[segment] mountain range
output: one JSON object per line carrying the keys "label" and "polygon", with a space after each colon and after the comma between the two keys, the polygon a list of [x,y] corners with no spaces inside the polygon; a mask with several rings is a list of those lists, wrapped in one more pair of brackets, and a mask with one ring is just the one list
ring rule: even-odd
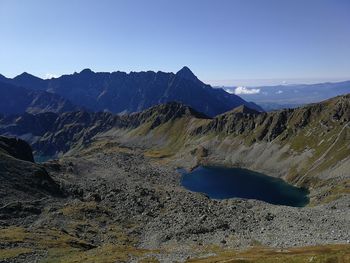
{"label": "mountain range", "polygon": [[[188,67],[184,67],[176,73],[155,72],[151,71],[143,72],[133,72],[127,73],[118,71],[110,73],[106,72],[95,73],[89,69],[85,69],[78,73],[45,80],[26,73],[17,76],[11,79],[0,75],[0,91],[3,95],[2,108],[0,112],[11,114],[23,111],[30,112],[45,112],[50,111],[58,113],[65,111],[71,111],[79,107],[92,111],[108,111],[114,113],[128,113],[140,111],[158,104],[174,101],[184,103],[209,116],[214,116],[230,110],[243,104],[255,110],[263,111],[258,105],[246,101],[236,95],[228,93],[222,90],[215,89],[199,80]],[[13,104],[19,97],[24,102],[18,102],[18,110]],[[4,83],[16,86],[16,88],[4,84]]]}
{"label": "mountain range", "polygon": [[0,118],[0,134],[7,136],[17,136],[30,142],[38,156],[59,156],[70,153],[78,154],[83,149],[101,140],[120,143],[129,147],[144,149],[146,155],[157,158],[167,159],[182,167],[190,168],[204,163],[243,167],[267,173],[274,176],[283,178],[293,183],[315,187],[326,178],[330,180],[341,180],[342,173],[348,169],[350,152],[349,145],[350,95],[343,95],[320,103],[308,105],[297,109],[287,109],[265,113],[254,110],[244,106],[240,106],[228,112],[211,118],[183,104],[174,102],[154,106],[144,111],[131,114],[117,115],[107,112],[93,112],[81,111],[58,114],[54,113],[28,114],[28,113]]}

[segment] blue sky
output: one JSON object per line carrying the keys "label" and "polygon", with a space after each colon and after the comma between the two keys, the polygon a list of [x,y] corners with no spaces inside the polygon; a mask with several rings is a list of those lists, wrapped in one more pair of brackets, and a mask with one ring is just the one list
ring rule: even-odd
{"label": "blue sky", "polygon": [[95,71],[134,71],[149,70],[176,71],[186,64],[202,80],[215,85],[253,85],[278,83],[309,82],[350,79],[350,0],[177,0],[126,0],[122,1],[42,0],[0,0],[0,73],[10,78],[24,71],[43,77],[47,75],[59,75],[90,68]]}

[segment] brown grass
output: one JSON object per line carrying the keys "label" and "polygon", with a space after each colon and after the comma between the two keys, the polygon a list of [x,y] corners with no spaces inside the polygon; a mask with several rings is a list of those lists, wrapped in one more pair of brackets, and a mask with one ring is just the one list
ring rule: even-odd
{"label": "brown grass", "polygon": [[350,245],[326,245],[322,246],[317,246],[294,248],[280,250],[261,247],[256,247],[243,251],[221,250],[223,251],[216,252],[216,256],[198,259],[191,259],[186,262],[191,263],[212,263],[216,262],[218,263],[223,262],[227,263],[229,262],[266,263],[284,262],[287,263],[307,263],[311,262],[318,263],[345,263],[350,262]]}

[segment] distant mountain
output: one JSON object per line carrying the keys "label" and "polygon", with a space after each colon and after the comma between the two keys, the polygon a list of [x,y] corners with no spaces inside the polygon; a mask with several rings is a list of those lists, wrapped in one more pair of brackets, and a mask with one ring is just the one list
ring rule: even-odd
{"label": "distant mountain", "polygon": [[[248,101],[252,101],[258,104],[266,110],[274,110],[284,108],[295,108],[310,103],[318,102],[337,96],[350,93],[350,81],[344,81],[344,82],[309,84],[282,85],[272,86],[265,86],[250,88],[249,87],[245,88],[246,94],[239,94],[239,96]],[[234,93],[236,87],[225,87],[223,88],[229,92]]]}
{"label": "distant mountain", "polygon": [[0,80],[0,113],[7,115],[12,114],[18,114],[26,112],[31,113],[53,112],[60,113],[70,111],[79,110],[79,107],[75,106],[66,99],[57,94],[53,94],[45,91],[39,90],[34,90],[17,86],[10,84],[1,82],[1,77]]}
{"label": "distant mountain", "polygon": [[25,87],[33,89],[45,89],[46,83],[45,84],[45,80],[42,79],[32,75],[26,72],[23,72],[23,73],[17,76],[13,79],[12,83],[18,86]]}
{"label": "distant mountain", "polygon": [[127,113],[140,111],[155,105],[172,101],[176,101],[186,104],[203,113],[210,116],[214,116],[230,110],[241,105],[245,105],[256,110],[263,111],[258,105],[248,102],[236,95],[228,93],[222,90],[215,89],[199,80],[188,67],[184,67],[175,74],[171,73],[147,71],[148,72],[132,72],[128,74],[124,72],[119,72],[106,73],[104,72],[96,73],[88,69],[72,74],[46,80],[41,79],[27,73],[24,73],[12,79],[1,80],[14,85],[26,87],[31,89],[42,90],[57,94],[71,101],[73,104],[81,106],[94,111],[109,111],[115,113]]}

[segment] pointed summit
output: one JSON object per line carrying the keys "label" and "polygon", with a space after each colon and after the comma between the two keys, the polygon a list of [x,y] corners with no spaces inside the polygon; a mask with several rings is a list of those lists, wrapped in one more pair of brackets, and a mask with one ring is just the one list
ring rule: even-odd
{"label": "pointed summit", "polygon": [[183,68],[176,73],[176,75],[182,78],[190,80],[198,80],[198,79],[193,73],[187,66],[184,66]]}
{"label": "pointed summit", "polygon": [[21,73],[23,74],[18,75],[12,79],[19,84],[23,84],[23,85],[27,83],[38,83],[43,82],[43,79],[42,79],[38,77],[33,75],[26,72]]}
{"label": "pointed summit", "polygon": [[193,74],[193,72],[186,66],[183,67],[183,68],[178,71],[178,73],[183,72],[187,72]]}
{"label": "pointed summit", "polygon": [[12,79],[11,84],[13,84],[17,86],[28,87],[26,88],[37,89],[44,89],[45,87],[45,82],[44,80],[40,78],[30,74],[26,72],[23,72],[23,73],[19,75]]}
{"label": "pointed summit", "polygon": [[16,76],[14,79],[21,80],[36,79],[41,79],[37,77],[26,72],[24,72],[22,73],[21,74]]}

